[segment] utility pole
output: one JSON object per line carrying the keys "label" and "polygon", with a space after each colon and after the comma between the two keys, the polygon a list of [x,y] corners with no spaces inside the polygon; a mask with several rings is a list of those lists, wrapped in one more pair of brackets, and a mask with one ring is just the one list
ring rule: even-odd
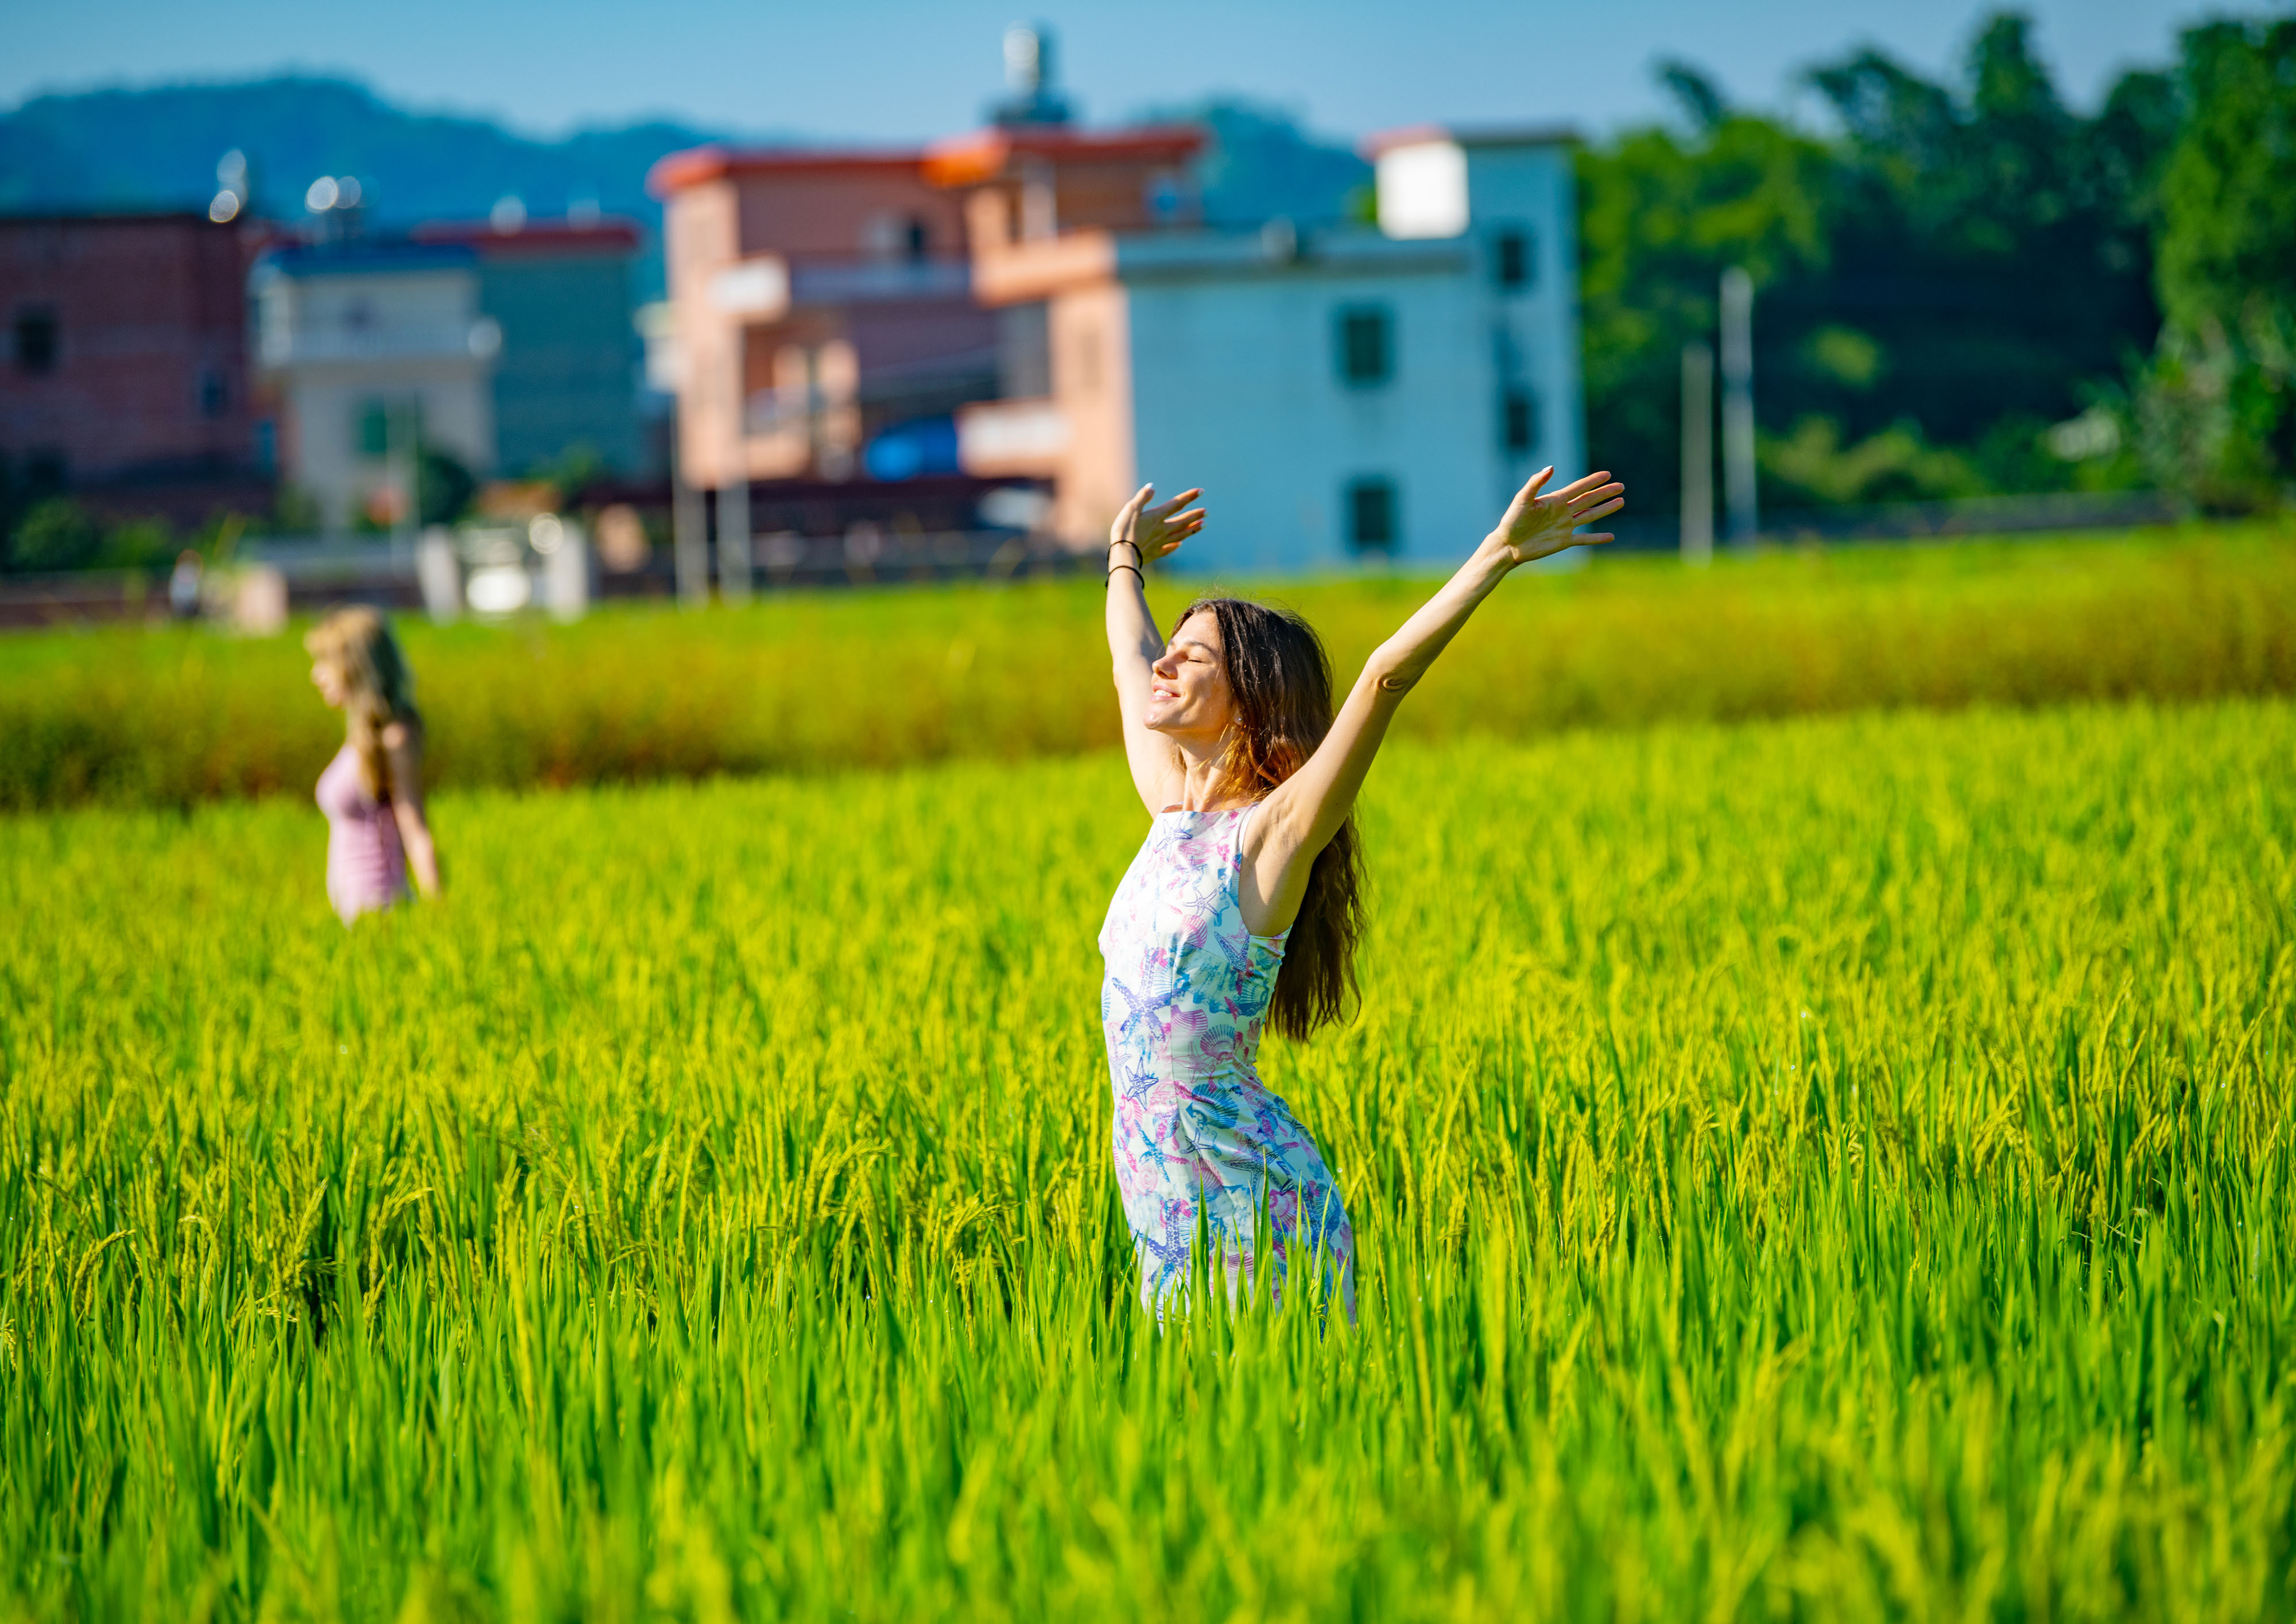
{"label": "utility pole", "polygon": [[729,604],[747,601],[750,594],[752,565],[752,527],[750,486],[745,457],[746,412],[742,372],[746,344],[738,332],[731,352],[726,384],[728,433],[726,461],[717,500],[718,576],[721,600]]}
{"label": "utility pole", "polygon": [[1724,390],[1722,411],[1724,480],[1730,539],[1734,547],[1751,548],[1758,533],[1751,324],[1753,288],[1751,277],[1742,266],[1725,270],[1720,281],[1721,364]]}
{"label": "utility pole", "polygon": [[418,395],[401,401],[386,400],[381,412],[386,465],[398,498],[389,534],[391,557],[395,565],[412,557],[414,538],[421,525],[421,469],[420,428],[421,398]]}
{"label": "utility pole", "polygon": [[1714,536],[1712,412],[1713,409],[1714,355],[1710,347],[1702,339],[1685,344],[1682,353],[1681,494],[1680,551],[1684,563],[1702,567],[1710,562]]}
{"label": "utility pole", "polygon": [[705,606],[709,597],[707,517],[701,492],[692,486],[685,474],[683,442],[685,423],[682,401],[671,424],[670,450],[673,508],[673,554],[677,595],[682,605],[692,608]]}
{"label": "utility pole", "polygon": [[752,528],[750,484],[743,470],[736,469],[734,477],[719,488],[717,505],[717,556],[718,585],[722,600],[727,603],[746,602],[750,595],[752,570]]}

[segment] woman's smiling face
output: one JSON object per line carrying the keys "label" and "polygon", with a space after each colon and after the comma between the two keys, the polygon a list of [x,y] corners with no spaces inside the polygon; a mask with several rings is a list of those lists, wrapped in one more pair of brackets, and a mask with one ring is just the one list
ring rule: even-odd
{"label": "woman's smiling face", "polygon": [[1226,734],[1236,717],[1234,697],[1228,680],[1218,617],[1209,610],[1200,610],[1174,630],[1162,655],[1152,665],[1150,693],[1143,721],[1147,729],[1171,736],[1215,742]]}

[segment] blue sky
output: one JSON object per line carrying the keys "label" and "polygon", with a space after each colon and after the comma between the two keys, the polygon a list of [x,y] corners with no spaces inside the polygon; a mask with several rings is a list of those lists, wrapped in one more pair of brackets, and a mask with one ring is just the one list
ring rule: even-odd
{"label": "blue sky", "polygon": [[[879,141],[926,137],[972,123],[999,85],[1001,30],[1018,16],[1041,16],[1059,31],[1063,80],[1096,122],[1215,92],[1237,92],[1286,106],[1318,128],[1344,136],[1425,119],[1569,121],[1593,134],[1661,111],[1650,66],[1672,54],[1705,66],[1736,102],[1795,111],[1794,74],[1809,62],[1871,42],[1932,73],[1955,66],[1986,5],[1949,0],[1767,0],[1757,5],[1701,0],[1169,0],[1118,4],[996,0],[854,0],[810,6],[731,0],[639,4],[619,0],[396,0],[389,6],[323,0],[13,0],[0,61],[0,107],[45,89],[244,76],[284,68],[348,72],[398,102],[496,116],[534,135],[662,112],[704,126]],[[2161,0],[2026,0],[2042,50],[2076,105],[2091,105],[2123,66],[2167,61],[2177,29],[2221,8]]]}

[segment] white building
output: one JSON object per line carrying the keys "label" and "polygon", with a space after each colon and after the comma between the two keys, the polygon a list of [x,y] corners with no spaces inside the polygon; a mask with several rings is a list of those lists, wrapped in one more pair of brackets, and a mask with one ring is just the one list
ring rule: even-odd
{"label": "white building", "polygon": [[477,256],[466,246],[354,241],[285,249],[266,256],[252,273],[258,364],[263,382],[277,395],[281,467],[291,483],[317,501],[327,529],[347,529],[362,516],[389,525],[408,514],[419,450],[436,448],[480,476],[492,470],[496,453],[490,382],[502,334],[480,312]]}
{"label": "white building", "polygon": [[1167,493],[1203,486],[1212,520],[1178,560],[1201,572],[1324,569],[1365,560],[1457,559],[1484,534],[1521,480],[1549,461],[1564,481],[1585,470],[1570,137],[1555,132],[1414,130],[1376,141],[1379,225],[1303,230],[1280,219],[1256,231],[1070,229],[1029,216],[1022,186],[979,185],[967,203],[976,298],[1022,315],[1042,307],[1037,331],[1051,362],[1046,395],[964,407],[959,418],[961,455],[968,472],[1050,477],[1055,489],[1055,529],[1073,541],[1102,535],[1116,507],[1145,478]]}

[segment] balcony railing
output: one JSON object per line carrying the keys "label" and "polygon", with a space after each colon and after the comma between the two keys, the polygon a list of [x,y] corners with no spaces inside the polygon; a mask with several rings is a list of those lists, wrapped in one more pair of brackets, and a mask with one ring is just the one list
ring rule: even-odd
{"label": "balcony railing", "polygon": [[795,265],[791,276],[791,299],[798,305],[836,305],[933,298],[963,297],[971,286],[971,263],[964,260],[922,260]]}
{"label": "balcony railing", "polygon": [[1058,469],[1073,437],[1067,414],[1050,399],[1025,399],[980,403],[961,408],[957,415],[960,464],[966,472],[980,476],[1050,475]]}
{"label": "balcony railing", "polygon": [[306,330],[264,333],[259,352],[262,363],[270,368],[383,360],[466,359],[488,362],[500,351],[502,338],[500,328],[491,317],[469,322],[381,326],[362,329]]}

